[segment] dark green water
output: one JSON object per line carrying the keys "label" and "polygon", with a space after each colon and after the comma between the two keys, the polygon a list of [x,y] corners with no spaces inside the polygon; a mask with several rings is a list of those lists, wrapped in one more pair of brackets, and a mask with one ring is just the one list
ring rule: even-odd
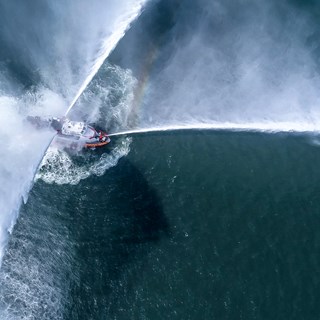
{"label": "dark green water", "polygon": [[16,292],[14,286],[3,287],[10,305],[24,304],[29,293],[51,319],[200,319],[317,319],[319,314],[319,256],[320,236],[319,168],[320,148],[310,143],[309,137],[276,134],[205,132],[190,131],[134,136],[129,156],[121,159],[117,166],[108,170],[103,177],[91,177],[74,186],[66,185],[50,185],[40,181],[36,183],[16,225],[2,269],[14,269],[13,278],[25,278],[26,292]]}

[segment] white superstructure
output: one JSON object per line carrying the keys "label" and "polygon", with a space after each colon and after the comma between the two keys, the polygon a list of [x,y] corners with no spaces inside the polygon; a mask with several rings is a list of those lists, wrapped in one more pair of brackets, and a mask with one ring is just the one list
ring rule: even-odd
{"label": "white superstructure", "polygon": [[64,120],[61,130],[61,133],[64,135],[70,135],[75,136],[79,135],[79,136],[84,134],[87,130],[87,125],[83,122],[77,122],[66,119],[67,120]]}

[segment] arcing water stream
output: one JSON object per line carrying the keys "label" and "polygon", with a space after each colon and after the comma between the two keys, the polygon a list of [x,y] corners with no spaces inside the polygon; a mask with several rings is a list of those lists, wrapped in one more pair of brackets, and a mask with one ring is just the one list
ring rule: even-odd
{"label": "arcing water stream", "polygon": [[132,6],[128,6],[121,14],[114,23],[111,27],[112,31],[110,36],[106,37],[103,41],[99,50],[98,55],[93,66],[91,67],[89,75],[86,78],[70,104],[65,114],[66,115],[70,112],[74,105],[98,71],[104,62],[116,45],[125,34],[129,27],[132,22],[138,17],[141,12],[143,6],[147,0],[140,0],[133,3],[132,2]]}
{"label": "arcing water stream", "polygon": [[214,124],[210,123],[201,123],[180,125],[176,125],[157,127],[144,128],[133,130],[123,131],[109,134],[110,137],[115,136],[130,135],[143,133],[156,132],[170,131],[183,130],[208,130],[231,131],[237,131],[256,132],[277,133],[281,132],[304,133],[320,133],[319,124],[303,123],[292,123],[288,122],[280,123],[261,123],[250,123],[246,124],[228,123],[218,123]]}

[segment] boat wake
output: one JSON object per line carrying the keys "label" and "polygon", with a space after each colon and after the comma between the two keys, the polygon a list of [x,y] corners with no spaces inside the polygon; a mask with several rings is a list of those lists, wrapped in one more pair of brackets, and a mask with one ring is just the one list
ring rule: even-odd
{"label": "boat wake", "polygon": [[55,183],[60,185],[67,184],[76,185],[82,180],[87,178],[93,175],[97,176],[101,176],[109,169],[117,165],[118,161],[129,153],[131,140],[130,138],[122,138],[117,144],[110,153],[104,153],[100,155],[91,154],[96,151],[89,151],[85,154],[79,154],[80,160],[78,164],[74,159],[76,157],[65,151],[57,148],[53,146],[48,149],[40,165],[40,167],[35,177],[36,181],[40,179],[47,183],[51,184]]}

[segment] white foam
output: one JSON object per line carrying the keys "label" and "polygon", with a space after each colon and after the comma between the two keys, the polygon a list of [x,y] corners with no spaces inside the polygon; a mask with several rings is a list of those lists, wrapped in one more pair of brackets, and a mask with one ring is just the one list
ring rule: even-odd
{"label": "white foam", "polygon": [[125,138],[109,153],[111,154],[104,153],[97,159],[92,162],[81,165],[76,164],[72,159],[72,156],[65,151],[54,147],[49,148],[40,166],[40,168],[35,178],[36,180],[40,179],[50,184],[56,183],[57,184],[67,184],[76,185],[82,180],[87,178],[92,175],[101,176],[110,168],[116,165],[121,157],[125,156],[129,153],[131,138]]}

